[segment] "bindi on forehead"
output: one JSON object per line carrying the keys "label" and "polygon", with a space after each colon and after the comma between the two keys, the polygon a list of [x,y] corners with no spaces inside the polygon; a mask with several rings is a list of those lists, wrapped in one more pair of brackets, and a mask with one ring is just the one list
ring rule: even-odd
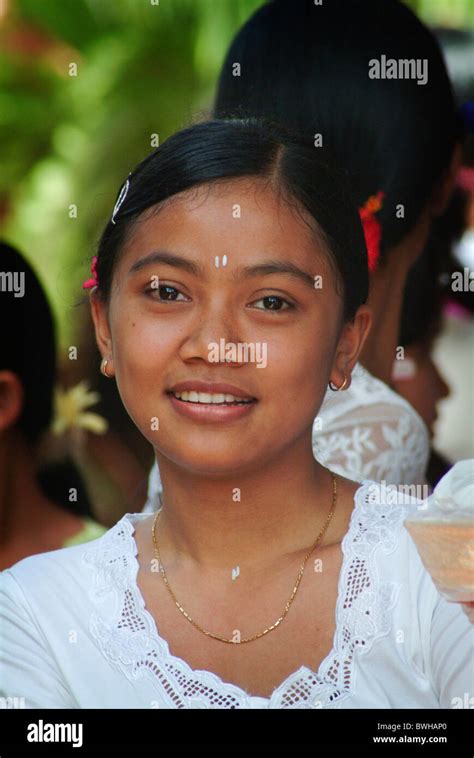
{"label": "bindi on forehead", "polygon": [[[172,266],[204,280],[214,268],[226,268],[235,281],[265,276],[269,274],[290,276],[309,288],[321,289],[321,278],[329,274],[326,246],[310,226],[307,219],[291,200],[285,202],[280,193],[275,193],[268,180],[253,180],[246,177],[237,180],[201,185],[169,198],[165,204],[146,210],[124,248],[121,269],[127,279],[147,267],[159,264]],[[214,235],[214,220],[216,233],[211,251],[206,245],[206,234]],[[208,259],[203,256],[203,245],[209,254]],[[275,221],[275,212],[279,218],[279,229]],[[194,215],[188,228],[189,215]],[[243,236],[248,231],[247,245]],[[246,254],[254,248],[254,254]],[[281,218],[282,210],[286,218]]]}

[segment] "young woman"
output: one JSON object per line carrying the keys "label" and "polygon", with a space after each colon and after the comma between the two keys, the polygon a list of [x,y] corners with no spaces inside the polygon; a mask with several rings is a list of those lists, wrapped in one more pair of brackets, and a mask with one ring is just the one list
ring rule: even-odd
{"label": "young woman", "polygon": [[[219,121],[195,125],[168,139],[128,176],[99,244],[91,305],[104,374],[115,380],[128,413],[156,451],[163,480],[163,508],[155,515],[128,513],[100,539],[88,544],[25,559],[0,576],[0,692],[6,696],[24,696],[26,707],[117,708],[446,708],[470,689],[471,629],[459,604],[444,601],[424,567],[403,523],[408,507],[384,500],[380,486],[369,481],[360,486],[324,468],[312,456],[312,425],[329,382],[347,387],[369,327],[367,259],[358,211],[322,154],[279,129],[247,121]],[[253,346],[258,362],[238,348]]]}
{"label": "young woman", "polygon": [[[2,274],[0,296],[0,322],[2,326],[0,337],[0,569],[4,569],[29,555],[47,551],[97,538],[107,530],[93,519],[84,484],[75,466],[67,459],[55,465],[41,466],[38,457],[38,449],[50,425],[53,412],[53,393],[56,376],[56,358],[54,324],[49,305],[35,272],[19,252],[8,244],[0,241],[0,270]],[[68,499],[71,486],[77,489],[77,501]]]}

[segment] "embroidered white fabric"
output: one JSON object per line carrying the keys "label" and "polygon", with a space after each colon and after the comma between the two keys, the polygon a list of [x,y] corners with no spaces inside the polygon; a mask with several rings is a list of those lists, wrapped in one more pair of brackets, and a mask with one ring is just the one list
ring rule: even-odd
{"label": "embroidered white fabric", "polygon": [[206,670],[193,670],[185,661],[171,653],[146,606],[137,583],[138,566],[135,524],[149,515],[128,513],[100,538],[89,543],[27,558],[0,574],[0,627],[3,633],[0,648],[0,695],[7,697],[23,696],[27,708],[306,708],[432,708],[457,707],[456,700],[471,692],[473,680],[473,629],[459,604],[447,602],[439,593],[422,564],[403,522],[408,509],[398,502],[384,502],[381,486],[367,481],[357,490],[349,527],[342,543],[343,558],[338,585],[333,646],[316,673],[303,665],[284,680],[268,698],[256,696]]}
{"label": "embroidered white fabric", "polygon": [[[361,482],[366,479],[384,481],[388,484],[425,484],[430,445],[428,431],[422,419],[409,403],[384,383],[372,375],[360,364],[355,365],[352,375],[352,382],[349,390],[338,392],[327,390],[321,409],[313,424],[313,451],[315,458],[328,468],[354,481]],[[149,474],[147,500],[142,513],[154,512],[159,506],[159,493],[163,490],[156,460]]]}
{"label": "embroidered white fabric", "polygon": [[[234,708],[249,708],[249,696],[238,687],[225,683],[217,676],[207,671],[195,671],[183,660],[170,654],[167,642],[159,636],[153,617],[147,611],[135,580],[137,565],[135,559],[136,549],[131,522],[123,519],[123,524],[112,537],[107,548],[99,546],[84,556],[85,561],[95,566],[97,582],[96,598],[118,585],[124,589],[123,604],[115,623],[107,624],[98,616],[92,617],[90,629],[106,656],[118,662],[126,676],[134,678],[144,673],[159,678],[167,707]],[[339,599],[336,610],[336,644],[316,673],[303,666],[287,678],[272,694],[270,708],[284,708],[333,707],[346,696],[351,685],[351,674],[355,648],[367,653],[375,639],[386,634],[390,626],[390,613],[396,598],[396,583],[381,583],[376,588],[374,580],[373,553],[378,546],[388,553],[394,548],[394,533],[392,527],[400,517],[399,509],[386,508],[382,511],[370,505],[370,528],[360,520],[355,522],[343,541],[345,557],[339,578]],[[363,498],[359,507],[365,507]]]}
{"label": "embroidered white fabric", "polygon": [[316,458],[327,467],[348,478],[359,482],[365,479],[384,481],[388,484],[425,484],[430,446],[429,433],[421,417],[409,403],[384,383],[369,373],[360,363],[353,370],[351,387],[347,391],[337,392],[327,391],[319,416],[321,425],[316,418],[313,428],[313,450]]}

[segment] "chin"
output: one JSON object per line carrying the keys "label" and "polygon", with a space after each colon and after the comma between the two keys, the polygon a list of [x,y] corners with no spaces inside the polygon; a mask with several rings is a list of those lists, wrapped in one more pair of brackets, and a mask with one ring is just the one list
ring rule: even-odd
{"label": "chin", "polygon": [[175,455],[170,451],[166,452],[161,450],[157,447],[158,452],[170,461],[184,473],[205,478],[208,477],[224,478],[237,475],[247,469],[257,467],[253,460],[249,461],[242,460],[239,453],[223,456],[222,450],[213,453],[207,450],[205,456],[196,457],[195,449],[190,457],[183,457],[183,450],[179,455]]}

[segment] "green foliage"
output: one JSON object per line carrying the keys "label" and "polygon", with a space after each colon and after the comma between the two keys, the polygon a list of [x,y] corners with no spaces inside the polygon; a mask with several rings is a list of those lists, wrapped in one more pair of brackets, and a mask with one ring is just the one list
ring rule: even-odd
{"label": "green foliage", "polygon": [[[193,118],[205,115],[211,104],[217,76],[229,42],[243,22],[262,4],[262,0],[158,0],[107,0],[10,0],[8,16],[0,20],[0,99],[0,143],[1,147],[0,208],[4,215],[2,236],[18,246],[36,267],[48,292],[58,320],[60,342],[63,347],[73,342],[78,319],[73,307],[82,294],[81,284],[89,274],[89,266],[101,230],[112,209],[120,186],[132,167],[151,150],[151,135],[158,134],[161,141]],[[441,23],[448,12],[462,24],[473,18],[473,0],[411,0],[410,4],[426,20]],[[77,206],[77,218],[70,218],[71,205]]]}
{"label": "green foliage", "polygon": [[77,317],[73,307],[82,295],[82,282],[87,277],[98,236],[113,207],[119,187],[133,166],[152,149],[151,136],[158,133],[160,142],[191,119],[205,115],[210,106],[219,69],[230,40],[245,19],[261,4],[259,0],[161,0],[157,6],[150,0],[18,0],[3,26],[7,41],[0,56],[0,143],[2,147],[2,171],[0,175],[0,197],[11,206],[3,225],[2,236],[18,246],[35,265],[50,296],[58,321],[61,346],[73,343]]}

